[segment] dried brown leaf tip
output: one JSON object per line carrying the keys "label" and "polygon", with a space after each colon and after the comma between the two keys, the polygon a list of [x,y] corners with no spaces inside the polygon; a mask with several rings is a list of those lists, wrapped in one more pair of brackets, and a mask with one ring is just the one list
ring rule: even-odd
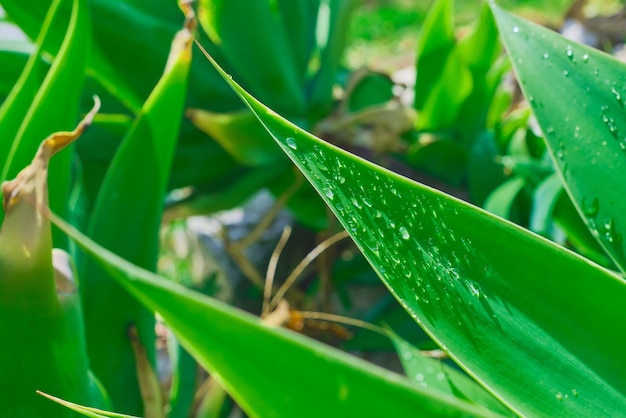
{"label": "dried brown leaf tip", "polygon": [[49,162],[51,157],[69,145],[81,136],[81,135],[92,122],[95,115],[98,111],[100,107],[100,101],[98,97],[94,95],[94,106],[85,116],[73,131],[67,132],[58,132],[51,135],[42,142],[31,164],[22,170],[15,179],[4,182],[1,187],[2,193],[2,202],[4,210],[7,215],[14,209],[19,202],[25,199],[29,199],[39,207],[46,207],[48,202],[47,187],[47,177]]}

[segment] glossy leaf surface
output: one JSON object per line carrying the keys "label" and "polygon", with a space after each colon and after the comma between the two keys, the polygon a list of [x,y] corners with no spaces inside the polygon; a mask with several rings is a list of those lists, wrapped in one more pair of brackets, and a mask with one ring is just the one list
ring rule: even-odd
{"label": "glossy leaf surface", "polygon": [[551,153],[564,181],[565,187],[587,225],[604,248],[622,270],[626,271],[626,258],[623,238],[626,233],[626,201],[623,197],[624,186],[620,173],[626,173],[626,121],[624,108],[626,101],[626,65],[607,55],[591,48],[575,43],[553,32],[508,13],[497,6],[492,4],[492,9],[521,86],[544,132]]}
{"label": "glossy leaf surface", "polygon": [[318,139],[285,120],[253,98],[224,73],[225,78],[261,120],[280,146],[302,171],[331,208],[390,290],[414,318],[458,364],[515,411],[523,415],[544,415],[557,416],[592,415],[599,410],[607,414],[619,414],[626,406],[626,366],[622,360],[626,340],[617,331],[626,322],[626,312],[620,307],[626,297],[626,282],[620,277],[542,238],[468,204],[376,166]]}
{"label": "glossy leaf surface", "polygon": [[248,415],[255,417],[280,417],[361,416],[493,416],[488,410],[436,391],[412,386],[405,378],[303,336],[284,329],[263,325],[258,318],[211,298],[185,288],[131,264],[98,245],[54,215],[50,215],[56,225],[67,233],[110,272],[125,288],[149,308],[158,312],[183,346],[223,385]]}
{"label": "glossy leaf surface", "polygon": [[504,416],[514,416],[502,404],[483,388],[470,378],[461,372],[446,364],[442,360],[428,357],[418,349],[397,335],[390,333],[390,337],[395,347],[408,378],[418,385],[429,387],[482,406]]}

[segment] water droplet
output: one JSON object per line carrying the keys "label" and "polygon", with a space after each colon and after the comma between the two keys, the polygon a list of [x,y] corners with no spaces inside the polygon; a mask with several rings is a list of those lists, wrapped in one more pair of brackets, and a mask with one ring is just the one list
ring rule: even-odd
{"label": "water droplet", "polygon": [[286,145],[295,150],[297,149],[297,145],[296,140],[292,137],[288,137],[286,140]]}
{"label": "water droplet", "polygon": [[379,248],[378,240],[377,240],[375,238],[369,239],[367,239],[366,244],[371,251],[378,252]]}
{"label": "water droplet", "polygon": [[471,283],[468,283],[471,292],[473,296],[478,297],[480,297],[480,288]]}
{"label": "water droplet", "polygon": [[544,60],[548,60],[550,57],[549,52],[548,54],[547,52],[543,54],[543,58]]}
{"label": "water droplet", "polygon": [[560,148],[555,151],[555,154],[556,158],[562,161],[564,160],[565,156],[565,149],[561,146]]}
{"label": "water droplet", "polygon": [[515,33],[519,33],[519,27],[515,26],[513,28],[513,32]]}
{"label": "water droplet", "polygon": [[614,87],[612,87],[611,90],[611,92],[617,101],[620,105],[624,105],[623,104],[621,100],[621,95],[619,91]]}
{"label": "water droplet", "polygon": [[598,67],[594,67],[593,73],[596,77],[597,76],[599,75],[599,71]]}
{"label": "water droplet", "polygon": [[362,205],[361,204],[356,198],[352,197],[351,200],[352,203],[354,207],[356,207],[358,209],[362,209]]}
{"label": "water droplet", "polygon": [[591,218],[595,218],[599,211],[600,206],[599,199],[595,197],[591,199],[584,197],[581,203],[583,213],[586,217]]}
{"label": "water droplet", "polygon": [[322,190],[325,196],[332,200],[334,198],[334,194],[331,188],[327,187],[324,187]]}
{"label": "water droplet", "polygon": [[439,372],[436,376],[437,380],[442,381],[445,379],[445,374],[443,372]]}
{"label": "water droplet", "polygon": [[373,205],[371,201],[372,200],[368,200],[370,199],[364,197],[362,200],[365,205],[371,208]]}
{"label": "water droplet", "polygon": [[589,59],[589,55],[588,54],[584,54],[582,58],[584,63],[587,63]]}
{"label": "water droplet", "polygon": [[566,50],[566,54],[569,59],[572,60],[574,59],[574,54],[571,46],[569,45],[568,45]]}
{"label": "water droplet", "polygon": [[604,235],[608,242],[612,244],[617,245],[621,244],[622,238],[621,234],[618,232],[613,218],[609,218],[605,220],[603,225]]}
{"label": "water droplet", "polygon": [[577,389],[573,388],[571,391],[573,396],[576,397],[578,397],[578,393]]}
{"label": "water droplet", "polygon": [[558,401],[562,401],[564,398],[563,394],[560,392],[558,392],[555,396],[555,397]]}
{"label": "water droplet", "polygon": [[410,235],[407,229],[403,226],[399,228],[399,229],[401,236],[404,240],[408,240],[410,237]]}
{"label": "water droplet", "polygon": [[569,72],[568,70],[564,70],[563,73],[564,76],[567,77],[569,76]]}
{"label": "water droplet", "polygon": [[425,377],[422,373],[418,373],[415,377],[415,379],[419,382],[423,382],[425,379]]}

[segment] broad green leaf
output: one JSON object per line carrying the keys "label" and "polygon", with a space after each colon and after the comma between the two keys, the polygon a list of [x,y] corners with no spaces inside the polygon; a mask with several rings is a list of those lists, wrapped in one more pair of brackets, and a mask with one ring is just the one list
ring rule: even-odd
{"label": "broad green leaf", "polygon": [[238,73],[251,90],[271,101],[277,108],[294,115],[302,114],[305,109],[304,87],[301,82],[303,77],[297,73],[299,67],[288,39],[286,29],[282,20],[280,8],[276,7],[268,0],[200,0],[198,13],[201,25],[211,40],[219,49],[234,71]]}
{"label": "broad green leaf", "polygon": [[537,187],[533,193],[533,203],[530,218],[530,224],[529,229],[543,235],[548,235],[550,227],[553,209],[563,189],[561,180],[557,173],[554,173],[541,182]]}
{"label": "broad green leaf", "polygon": [[377,416],[482,416],[494,416],[488,410],[427,388],[414,387],[405,378],[311,339],[284,329],[265,325],[257,318],[235,308],[180,286],[134,265],[98,245],[56,216],[48,214],[56,225],[70,236],[109,271],[113,277],[147,307],[158,312],[183,346],[217,379],[248,415],[255,417],[266,417]]}
{"label": "broad green leaf", "polygon": [[186,113],[194,125],[217,141],[233,158],[243,165],[252,166],[262,166],[285,163],[288,161],[280,150],[276,148],[272,139],[254,115],[248,109],[231,113],[215,113],[200,109],[188,109]]}
{"label": "broad green leaf", "polygon": [[394,95],[393,91],[394,83],[389,77],[379,73],[367,73],[355,81],[354,85],[347,87],[347,111],[352,112],[357,112],[374,105],[381,105],[393,99]]}
{"label": "broad green leaf", "polygon": [[626,341],[618,331],[626,321],[626,313],[621,306],[626,297],[626,281],[613,273],[532,233],[459,200],[390,172],[318,139],[285,120],[259,102],[224,73],[224,77],[264,124],[280,146],[302,171],[330,207],[384,282],[412,316],[462,368],[518,414],[534,416],[590,416],[600,411],[607,415],[620,415],[626,406],[626,365],[623,361]]}
{"label": "broad green leaf", "polygon": [[623,239],[626,232],[626,201],[623,197],[623,184],[620,173],[626,173],[626,122],[624,108],[626,97],[626,65],[607,55],[591,48],[572,42],[553,32],[510,14],[492,4],[492,9],[521,86],[546,136],[547,143],[557,168],[564,180],[565,187],[590,230],[622,271],[626,271],[626,258]]}
{"label": "broad green leaf", "polygon": [[320,8],[317,18],[317,24],[316,37],[317,49],[311,63],[312,79],[307,87],[311,111],[316,115],[322,114],[329,111],[333,101],[332,89],[336,81],[336,76],[341,66],[345,47],[347,42],[349,25],[355,9],[362,2],[359,0],[332,0],[320,2]]}
{"label": "broad green leaf", "polygon": [[465,100],[469,97],[473,90],[473,82],[472,75],[467,65],[462,59],[457,49],[452,49],[447,55],[436,80],[432,82],[427,96],[421,109],[417,123],[419,129],[424,130],[436,130],[444,128],[449,128],[453,124],[459,113]]}
{"label": "broad green leaf", "polygon": [[471,32],[460,40],[457,46],[457,50],[472,75],[472,90],[459,111],[458,117],[455,125],[462,133],[467,142],[473,143],[477,133],[485,130],[489,109],[497,88],[500,84],[505,73],[500,69],[502,65],[494,65],[501,51],[496,24],[488,5],[484,3],[476,23]]}
{"label": "broad green leaf", "polygon": [[6,215],[0,227],[0,342],[0,406],[3,415],[13,417],[47,416],[70,417],[68,412],[37,397],[34,390],[40,389],[53,392],[76,401],[98,403],[102,400],[90,375],[83,331],[83,324],[80,299],[76,285],[77,278],[69,256],[64,251],[52,249],[51,223],[38,212],[37,206],[48,206],[48,177],[50,158],[72,143],[90,123],[97,109],[97,105],[74,131],[51,134],[41,143],[32,161],[12,180],[2,183],[2,205]]}
{"label": "broad green leaf", "polygon": [[526,184],[526,178],[519,176],[513,178],[506,181],[492,192],[487,198],[483,206],[484,209],[496,215],[510,220],[512,206],[519,193]]}
{"label": "broad green leaf", "polygon": [[[56,1],[51,8],[41,33],[37,40],[38,50],[31,57],[18,82],[0,110],[0,155],[5,156],[0,163],[0,182],[15,177],[19,171],[27,165],[35,154],[41,140],[51,132],[70,129],[74,125],[83,81],[84,68],[90,28],[88,9],[82,0],[73,2],[67,1]],[[50,205],[57,212],[65,214],[69,189],[71,148],[57,156],[50,165]],[[58,55],[49,69],[45,74],[46,67],[41,60],[41,53],[50,42],[48,30],[54,24],[61,24],[66,31]],[[63,5],[69,13],[60,13]],[[61,243],[55,238],[56,245],[60,247]]]}
{"label": "broad green leaf", "polygon": [[[105,246],[150,271],[155,269],[158,255],[158,236],[166,190],[182,117],[191,52],[191,35],[186,28],[178,33],[172,45],[172,52],[163,76],[146,102],[143,109],[120,146],[108,170],[90,218],[89,235]],[[154,365],[155,361],[154,315],[144,308],[103,270],[90,260],[86,260],[81,267],[81,293],[83,297],[88,349],[92,368],[108,392],[116,410],[135,414],[141,412],[141,400],[133,351],[127,333],[130,323],[136,326],[141,343],[146,350],[149,361]]]}
{"label": "broad green leaf", "polygon": [[197,363],[189,353],[185,350],[170,332],[167,341],[167,347],[172,370],[170,390],[169,395],[168,412],[167,414],[168,418],[187,418],[193,406],[196,386],[198,368]]}
{"label": "broad green leaf", "polygon": [[305,83],[310,62],[316,44],[315,39],[316,32],[318,11],[320,7],[321,0],[277,0],[280,9],[282,21],[296,64],[296,73],[300,79],[301,85]]}
{"label": "broad green leaf", "polygon": [[417,49],[417,67],[418,71],[416,77],[414,107],[420,111],[424,106],[426,101],[431,94],[432,89],[439,79],[449,54],[453,50],[456,43],[454,32],[453,9],[454,3],[450,0],[437,0],[431,7],[422,27]]}
{"label": "broad green leaf", "polygon": [[415,384],[432,388],[482,406],[498,414],[505,416],[512,416],[513,414],[488,392],[470,378],[461,372],[446,364],[440,359],[430,358],[408,342],[390,331],[389,336],[395,347],[406,374]]}

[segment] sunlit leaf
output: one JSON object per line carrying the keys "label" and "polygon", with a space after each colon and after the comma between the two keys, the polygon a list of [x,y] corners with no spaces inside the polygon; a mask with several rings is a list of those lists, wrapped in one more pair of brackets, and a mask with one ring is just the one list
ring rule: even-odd
{"label": "sunlit leaf", "polygon": [[280,146],[302,171],[336,215],[384,282],[412,316],[458,364],[513,410],[522,415],[577,416],[593,415],[598,411],[611,415],[620,414],[626,406],[626,364],[622,361],[626,340],[617,332],[626,320],[626,312],[620,307],[626,296],[626,282],[620,277],[542,238],[468,204],[381,168],[310,135],[264,106],[223,73],[224,77],[257,115]]}
{"label": "sunlit leaf", "polygon": [[560,35],[508,13],[492,3],[492,9],[521,86],[544,132],[548,146],[568,192],[582,217],[599,242],[622,270],[626,272],[626,258],[623,238],[626,233],[626,201],[623,197],[623,183],[620,174],[626,172],[626,123],[624,107],[626,100],[626,65],[603,53],[565,38]]}

